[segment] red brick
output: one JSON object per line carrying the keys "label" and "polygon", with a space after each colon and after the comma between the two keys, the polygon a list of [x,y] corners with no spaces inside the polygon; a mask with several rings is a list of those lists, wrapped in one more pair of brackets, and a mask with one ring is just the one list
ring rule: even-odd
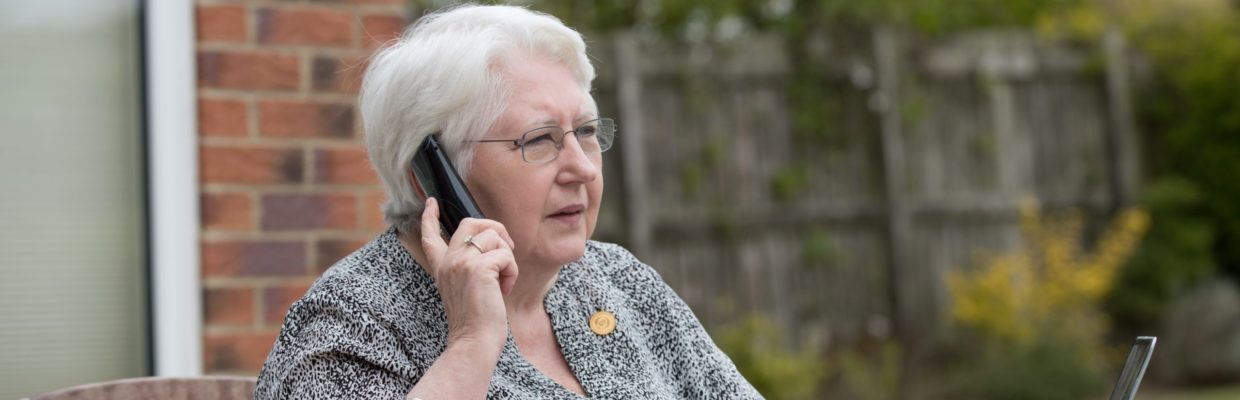
{"label": "red brick", "polygon": [[354,147],[332,148],[323,148],[315,150],[314,169],[314,177],[317,182],[326,183],[355,184],[378,184],[378,178],[369,161],[366,149],[360,145]]}
{"label": "red brick", "polygon": [[275,342],[278,335],[277,331],[273,331],[238,333],[218,333],[204,335],[204,369],[208,374],[219,372],[241,373],[249,375],[257,375]]}
{"label": "red brick", "polygon": [[263,90],[296,90],[300,80],[299,58],[293,55],[263,52],[244,52],[200,51],[198,57],[198,85],[202,87]]}
{"label": "red brick", "polygon": [[315,254],[316,252],[316,271],[320,273],[326,270],[340,260],[356,251],[368,242],[368,240],[357,239],[359,240],[320,240],[316,245]]}
{"label": "red brick", "polygon": [[314,91],[356,94],[361,86],[363,76],[367,66],[367,57],[347,57],[343,58],[327,56],[319,56],[314,59],[312,66],[313,87]]}
{"label": "red brick", "polygon": [[200,180],[206,183],[239,183],[260,184],[300,182],[303,176],[302,151],[296,148],[281,148],[237,146],[203,145],[200,148]]}
{"label": "red brick", "polygon": [[258,39],[260,43],[302,45],[349,47],[352,41],[352,16],[351,12],[324,9],[290,8],[266,8],[258,11]]}
{"label": "red brick", "polygon": [[204,320],[207,325],[248,325],[254,323],[254,288],[225,288],[205,289],[203,305],[204,309]]}
{"label": "red brick", "polygon": [[253,202],[250,195],[234,193],[206,193],[201,195],[201,218],[204,229],[229,230],[253,230]]}
{"label": "red brick", "polygon": [[386,194],[382,192],[376,192],[365,195],[364,211],[365,227],[376,231],[380,231],[386,229],[388,225],[384,220],[382,206],[386,199]]}
{"label": "red brick", "polygon": [[196,9],[196,23],[197,37],[200,42],[245,42],[248,36],[247,9],[242,5],[198,5]]}
{"label": "red brick", "polygon": [[406,26],[406,21],[403,17],[388,15],[369,15],[362,17],[363,37],[365,48],[370,49],[377,48],[391,41],[400,37]]}
{"label": "red brick", "polygon": [[199,129],[201,134],[205,136],[222,136],[241,137],[247,134],[247,111],[245,102],[240,100],[228,100],[200,99],[198,103]]}
{"label": "red brick", "polygon": [[259,132],[261,136],[306,138],[310,137],[324,137],[347,138],[352,136],[354,117],[353,106],[346,104],[295,101],[263,101],[258,104],[259,122]]}
{"label": "red brick", "polygon": [[291,305],[305,294],[311,284],[307,282],[297,282],[277,285],[263,289],[263,306],[264,314],[263,321],[270,325],[280,325],[286,316]]}
{"label": "red brick", "polygon": [[207,242],[203,244],[202,251],[203,276],[208,277],[288,277],[305,275],[307,271],[305,244],[298,241],[260,241],[233,241]]}
{"label": "red brick", "polygon": [[348,194],[270,194],[262,197],[262,230],[348,229],[356,228],[358,222],[356,197]]}

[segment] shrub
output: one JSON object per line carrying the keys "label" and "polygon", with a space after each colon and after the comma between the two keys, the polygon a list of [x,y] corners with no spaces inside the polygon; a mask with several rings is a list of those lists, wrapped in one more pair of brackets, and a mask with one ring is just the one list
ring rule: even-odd
{"label": "shrub", "polygon": [[717,329],[714,338],[719,347],[730,357],[740,371],[759,392],[769,399],[807,399],[816,398],[818,386],[827,373],[827,364],[820,351],[812,346],[793,350],[788,347],[782,329],[767,318],[757,315],[752,315],[735,323]]}
{"label": "shrub", "polygon": [[1141,210],[1124,210],[1111,224],[1089,250],[1082,248],[1083,219],[1079,212],[1069,212],[1053,217],[1043,217],[1035,204],[1031,203],[1022,208],[1021,229],[1026,245],[1020,249],[986,258],[981,268],[971,273],[956,271],[948,275],[948,284],[954,302],[952,312],[955,321],[967,329],[981,353],[968,361],[954,388],[955,395],[970,398],[1041,399],[1079,398],[1093,394],[1102,388],[1106,357],[1105,335],[1108,331],[1108,320],[1100,310],[1101,302],[1111,290],[1118,272],[1148,227],[1149,217]]}

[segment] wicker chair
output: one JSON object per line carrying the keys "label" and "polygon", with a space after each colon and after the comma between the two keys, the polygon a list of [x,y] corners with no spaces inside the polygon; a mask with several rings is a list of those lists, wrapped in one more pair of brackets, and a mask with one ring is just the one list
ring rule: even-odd
{"label": "wicker chair", "polygon": [[256,379],[252,377],[204,377],[182,378],[146,377],[117,380],[87,384],[57,390],[29,398],[28,400],[167,400],[233,400],[250,399],[255,391]]}

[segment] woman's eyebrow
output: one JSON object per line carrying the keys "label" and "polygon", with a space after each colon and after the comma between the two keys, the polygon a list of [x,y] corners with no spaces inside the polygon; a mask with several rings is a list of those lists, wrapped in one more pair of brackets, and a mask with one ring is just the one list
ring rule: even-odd
{"label": "woman's eyebrow", "polygon": [[557,126],[558,124],[555,118],[549,117],[542,117],[538,118],[532,118],[525,124],[526,129],[536,129],[551,126]]}
{"label": "woman's eyebrow", "polygon": [[[531,127],[535,129],[543,127],[555,126],[559,126],[559,123],[557,119],[553,117],[547,117],[535,120]],[[597,118],[593,112],[583,112],[573,119],[573,124],[576,125]]]}

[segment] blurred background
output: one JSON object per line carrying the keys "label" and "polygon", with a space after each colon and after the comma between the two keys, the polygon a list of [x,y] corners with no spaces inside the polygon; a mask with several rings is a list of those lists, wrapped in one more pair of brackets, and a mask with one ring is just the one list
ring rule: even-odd
{"label": "blurred background", "polygon": [[[516,1],[558,17],[585,34],[599,74],[594,91],[602,112],[619,120],[620,142],[606,157],[607,191],[596,239],[622,243],[662,273],[750,380],[771,399],[1098,399],[1106,396],[1136,335],[1160,337],[1139,399],[1240,398],[1240,47],[1240,3],[1233,0],[711,0]],[[353,102],[367,55],[421,14],[452,3],[432,0],[284,1],[192,1],[195,81],[196,202],[190,210],[201,255],[191,268],[201,281],[192,318],[202,323],[200,373],[256,375],[288,307],[324,269],[384,229],[377,207],[383,195],[366,161]],[[152,130],[144,125],[143,60],[142,2],[117,0],[76,8],[63,1],[10,3],[0,19],[4,116],[0,265],[8,277],[0,283],[0,388],[0,397],[16,397],[66,385],[159,372],[149,309],[163,300],[151,286],[149,174],[160,165],[141,156]]]}

